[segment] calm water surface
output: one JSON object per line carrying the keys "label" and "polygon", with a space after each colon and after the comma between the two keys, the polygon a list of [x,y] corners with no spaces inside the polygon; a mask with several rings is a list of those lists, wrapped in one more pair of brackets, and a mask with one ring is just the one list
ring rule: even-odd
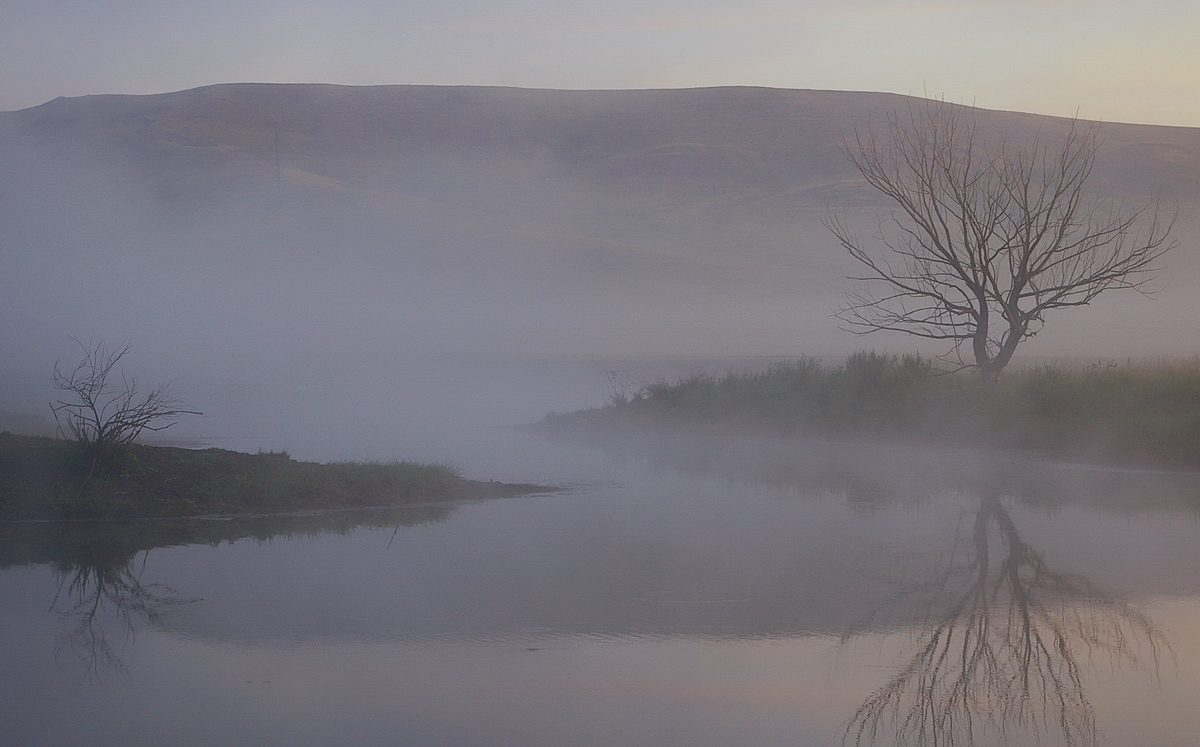
{"label": "calm water surface", "polygon": [[5,744],[508,745],[1180,745],[1200,742],[1200,477],[1111,471],[966,454],[719,438],[680,440],[621,438],[589,447],[552,444],[510,433],[505,450],[512,476],[570,486],[559,493],[369,514],[86,526],[5,527],[0,540],[0,742]]}

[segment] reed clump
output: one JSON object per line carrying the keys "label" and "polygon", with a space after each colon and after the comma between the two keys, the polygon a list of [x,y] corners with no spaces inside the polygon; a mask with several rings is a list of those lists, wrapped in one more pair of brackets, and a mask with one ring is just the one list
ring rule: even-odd
{"label": "reed clump", "polygon": [[1200,362],[1162,362],[1151,364],[1040,365],[1006,371],[998,382],[985,382],[968,370],[951,372],[918,355],[898,356],[864,350],[837,365],[806,358],[757,370],[731,370],[722,375],[696,373],[676,380],[650,383],[621,403],[547,418],[541,427],[552,430],[584,429],[617,423],[693,429],[718,428],[773,435],[845,438],[909,438],[927,442],[1024,450],[1071,458],[1165,466],[1200,467]]}

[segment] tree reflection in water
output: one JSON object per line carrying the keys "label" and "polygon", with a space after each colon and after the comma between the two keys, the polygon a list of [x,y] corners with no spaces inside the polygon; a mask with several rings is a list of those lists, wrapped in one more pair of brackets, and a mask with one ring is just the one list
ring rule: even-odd
{"label": "tree reflection in water", "polygon": [[142,582],[141,577],[148,551],[143,551],[141,567],[135,573],[133,556],[121,555],[97,558],[55,566],[59,582],[51,609],[69,622],[69,627],[57,637],[55,649],[56,656],[66,649],[81,663],[89,679],[96,679],[113,670],[125,672],[127,668],[122,659],[123,650],[136,634],[139,619],[153,620],[163,606],[195,601],[176,597],[173,590],[162,584]]}
{"label": "tree reflection in water", "polygon": [[96,679],[112,671],[128,671],[122,657],[141,624],[153,621],[165,607],[199,600],[178,597],[173,589],[163,584],[142,582],[149,550],[171,546],[206,544],[214,546],[245,540],[262,542],[303,537],[310,538],[329,534],[346,535],[364,528],[392,529],[446,521],[456,509],[451,504],[375,510],[321,512],[265,516],[249,516],[218,520],[141,521],[92,523],[45,523],[0,525],[0,567],[44,562],[53,568],[59,581],[50,612],[57,612],[67,626],[56,639],[55,656],[69,651],[83,666],[89,679]]}
{"label": "tree reflection in water", "polygon": [[1004,738],[1020,732],[1031,744],[1054,733],[1068,745],[1096,745],[1098,732],[1084,684],[1084,668],[1101,658],[1113,667],[1145,666],[1157,673],[1161,654],[1172,654],[1168,640],[1149,618],[1131,605],[1107,597],[1085,579],[1053,571],[1022,538],[998,494],[983,496],[962,561],[954,557],[932,582],[907,588],[878,607],[861,627],[844,635],[844,642],[860,637],[890,611],[900,608],[928,610],[915,641],[915,652],[888,683],[871,694],[847,722],[842,743],[906,745],[970,745],[987,730]]}

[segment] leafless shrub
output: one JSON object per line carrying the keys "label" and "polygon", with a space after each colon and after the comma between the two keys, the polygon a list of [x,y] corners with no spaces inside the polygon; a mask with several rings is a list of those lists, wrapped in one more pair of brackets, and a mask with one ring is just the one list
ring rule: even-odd
{"label": "leafless shrub", "polygon": [[177,423],[181,415],[202,413],[188,409],[175,393],[171,382],[157,386],[143,394],[135,380],[117,367],[132,347],[128,342],[112,350],[103,341],[86,343],[76,340],[84,354],[74,366],[67,368],[56,361],[53,378],[54,388],[63,393],[63,397],[50,404],[61,435],[68,435],[84,445],[92,460],[93,470],[124,447],[134,442],[145,431],[161,431]]}

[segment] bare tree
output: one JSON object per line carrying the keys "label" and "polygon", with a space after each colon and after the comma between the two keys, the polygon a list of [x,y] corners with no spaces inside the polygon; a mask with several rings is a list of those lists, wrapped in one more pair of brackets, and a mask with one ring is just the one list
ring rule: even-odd
{"label": "bare tree", "polygon": [[1099,148],[1095,129],[1072,120],[1060,139],[1040,136],[1021,148],[1006,142],[984,143],[969,108],[928,100],[888,116],[883,133],[859,129],[844,143],[843,152],[872,187],[890,198],[896,210],[879,220],[879,230],[870,242],[859,239],[844,217],[829,212],[824,222],[844,248],[867,270],[863,275],[849,278],[848,298],[837,314],[857,334],[890,329],[953,344],[948,356],[977,369],[985,380],[994,381],[1008,364],[1018,344],[1041,331],[1047,311],[1087,305],[1101,293],[1118,287],[1143,291],[1161,257],[1176,244],[1168,240],[1174,217],[1160,213],[1157,202],[1137,208],[1087,199],[1085,188]]}
{"label": "bare tree", "polygon": [[183,414],[202,414],[187,408],[175,394],[171,383],[160,385],[143,394],[139,390],[136,380],[125,375],[117,366],[131,348],[129,342],[116,349],[110,349],[103,341],[97,343],[76,341],[83,350],[83,358],[69,370],[56,361],[53,378],[54,387],[68,397],[50,404],[59,427],[86,447],[91,458],[93,471],[123,447],[132,443],[145,431],[160,431],[174,425]]}

